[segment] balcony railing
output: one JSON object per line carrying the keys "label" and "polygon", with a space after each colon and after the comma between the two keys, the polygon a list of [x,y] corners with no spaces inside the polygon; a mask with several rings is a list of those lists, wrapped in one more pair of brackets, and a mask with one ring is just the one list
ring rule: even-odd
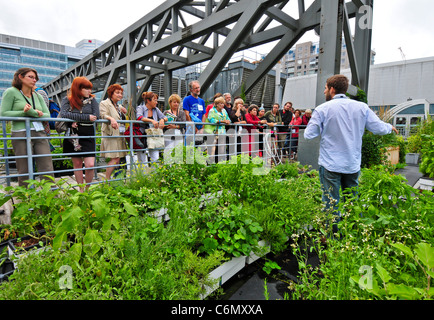
{"label": "balcony railing", "polygon": [[[62,139],[73,139],[70,135],[64,133],[59,134],[53,129],[48,137],[31,137],[31,121],[58,121],[75,122],[69,119],[54,118],[22,118],[0,117],[1,126],[0,179],[3,185],[15,185],[18,177],[25,176],[32,180],[39,178],[44,175],[51,175],[57,178],[69,177],[74,179],[73,175],[75,171],[94,169],[94,180],[89,184],[95,184],[107,181],[105,174],[106,168],[115,167],[114,173],[108,181],[124,180],[128,174],[119,175],[119,172],[128,173],[133,168],[148,168],[155,164],[168,164],[177,162],[176,153],[172,152],[176,146],[186,152],[181,146],[195,148],[195,157],[182,160],[191,165],[192,161],[199,161],[208,165],[227,161],[230,164],[232,157],[241,154],[247,154],[253,159],[258,158],[267,166],[277,165],[287,159],[296,158],[298,139],[293,137],[291,133],[294,128],[280,125],[272,127],[266,125],[236,124],[225,125],[225,134],[216,134],[195,128],[206,125],[209,129],[222,125],[208,123],[182,122],[166,122],[166,126],[170,123],[183,126],[183,131],[164,130],[161,135],[134,135],[131,129],[129,135],[109,136],[101,136],[100,125],[109,120],[98,120],[94,123],[96,136],[83,136],[79,138],[96,138],[96,152],[63,153]],[[51,154],[54,171],[39,172],[34,164],[36,158],[48,155],[33,154],[31,142],[36,139],[48,139],[52,150]],[[100,142],[102,138],[113,139],[126,139],[127,148],[123,150],[100,151]],[[95,156],[95,162],[93,167],[73,169],[72,165],[66,168],[64,163],[70,163],[71,156],[78,157]],[[148,148],[134,149],[132,141],[136,138],[144,138],[149,139],[158,138],[165,143],[153,149]],[[10,128],[10,121],[25,121],[26,137],[22,138],[11,137]],[[109,166],[102,154],[122,151],[128,153],[119,164]],[[18,139],[25,140],[28,152],[26,156],[15,156],[11,142]],[[20,158],[26,158],[28,162],[28,174],[18,174],[16,168],[16,160]],[[135,124],[143,124],[143,122],[135,120],[126,120],[117,122],[131,128]],[[158,151],[158,160],[153,160],[149,155]],[[147,155],[147,157],[138,157],[138,155]],[[181,159],[185,159],[184,155]]]}

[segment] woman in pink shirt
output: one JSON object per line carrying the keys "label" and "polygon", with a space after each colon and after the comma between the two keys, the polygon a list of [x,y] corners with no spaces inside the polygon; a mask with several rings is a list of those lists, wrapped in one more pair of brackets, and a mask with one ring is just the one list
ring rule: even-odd
{"label": "woman in pink shirt", "polygon": [[294,111],[294,117],[290,123],[290,129],[292,133],[291,135],[291,139],[290,144],[291,154],[290,159],[294,159],[295,155],[297,152],[298,143],[299,135],[299,126],[302,124],[301,111],[298,109]]}
{"label": "woman in pink shirt", "polygon": [[255,141],[254,137],[257,136],[258,137],[257,142],[259,142],[259,134],[257,130],[255,129],[261,127],[258,125],[262,124],[266,124],[268,122],[264,119],[265,120],[260,120],[257,116],[259,108],[257,105],[252,105],[248,108],[248,112],[245,116],[247,124],[251,124],[255,126],[247,126],[245,127],[248,132],[249,151],[249,155],[252,156],[252,142],[256,142]]}

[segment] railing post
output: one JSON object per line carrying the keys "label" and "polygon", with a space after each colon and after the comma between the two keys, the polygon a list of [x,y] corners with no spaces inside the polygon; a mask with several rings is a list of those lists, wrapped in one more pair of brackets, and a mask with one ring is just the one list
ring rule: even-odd
{"label": "railing post", "polygon": [[2,125],[3,139],[4,137],[3,143],[3,147],[5,159],[5,166],[6,180],[7,186],[10,186],[11,182],[11,178],[9,177],[10,173],[9,161],[8,156],[7,136],[7,126],[6,128],[7,123],[6,121],[2,121]]}
{"label": "railing post", "polygon": [[34,179],[33,162],[33,158],[32,147],[31,143],[32,139],[30,125],[31,127],[31,123],[29,118],[25,118],[26,136],[26,144],[27,152],[28,160],[27,158],[28,164],[28,179],[32,180]]}

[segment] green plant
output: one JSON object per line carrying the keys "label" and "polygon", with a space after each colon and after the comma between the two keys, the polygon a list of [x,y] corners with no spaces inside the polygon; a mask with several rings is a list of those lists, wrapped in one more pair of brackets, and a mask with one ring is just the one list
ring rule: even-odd
{"label": "green plant", "polygon": [[94,189],[86,193],[81,193],[77,192],[70,195],[69,199],[70,203],[60,208],[59,212],[53,215],[54,230],[55,234],[53,241],[53,250],[61,250],[65,245],[71,248],[69,249],[76,253],[78,261],[83,253],[92,256],[98,253],[102,247],[103,242],[107,239],[103,235],[116,238],[120,235],[114,231],[119,230],[121,217],[137,215],[137,211],[126,198],[118,197],[117,201],[113,201],[110,193],[106,194]]}
{"label": "green plant", "polygon": [[263,264],[265,265],[261,269],[269,275],[272,271],[278,269],[276,270],[281,270],[281,268],[276,262],[272,261],[267,261]]}
{"label": "green plant", "polygon": [[267,281],[268,280],[264,279],[264,294],[265,300],[267,300],[268,302],[269,298],[269,294],[268,290]]}
{"label": "green plant", "polygon": [[23,236],[31,234],[41,229],[45,229],[49,233],[51,229],[51,217],[58,211],[61,206],[61,190],[53,187],[57,186],[61,186],[63,182],[54,183],[54,179],[50,177],[52,181],[43,180],[39,181],[33,180],[28,180],[29,184],[28,187],[19,186],[17,187],[6,187],[5,191],[12,194],[11,195],[14,199],[14,211],[11,220],[10,232]]}
{"label": "green plant", "polygon": [[218,209],[217,213],[212,211],[216,210],[207,208],[204,214],[205,220],[205,226],[202,227],[202,241],[198,251],[209,254],[216,250],[220,250],[231,256],[238,257],[243,255],[248,256],[252,251],[256,251],[258,243],[260,239],[260,235],[263,230],[261,226],[250,217],[246,215],[241,206],[230,205],[228,208]]}
{"label": "green plant", "polygon": [[420,171],[423,173],[427,175],[431,178],[434,178],[434,135],[427,135],[423,134],[422,136],[421,134],[422,140],[421,158]]}
{"label": "green plant", "polygon": [[[277,168],[262,176],[254,175],[255,162],[230,163],[206,166],[199,165],[166,165],[146,173],[133,172],[128,181],[103,184],[91,187],[87,192],[79,193],[60,182],[48,189],[48,182],[32,182],[33,190],[15,188],[16,196],[23,200],[17,216],[15,230],[29,231],[39,224],[43,224],[54,239],[47,244],[51,249],[21,258],[17,262],[19,272],[14,273],[10,281],[0,284],[0,299],[54,299],[58,300],[99,299],[123,300],[154,299],[201,299],[209,286],[216,284],[207,276],[212,269],[233,256],[260,252],[257,240],[266,240],[274,253],[287,248],[290,238],[299,266],[298,281],[291,282],[292,298],[307,299],[386,299],[405,298],[405,295],[391,295],[390,288],[406,286],[419,293],[418,299],[432,298],[432,288],[428,286],[433,272],[431,262],[434,227],[434,199],[431,191],[420,192],[407,185],[405,179],[392,173],[388,167],[378,166],[362,170],[359,187],[355,196],[348,196],[338,205],[343,218],[339,224],[340,238],[329,238],[324,245],[326,213],[322,211],[321,190],[317,171],[311,171],[281,180]],[[355,277],[363,266],[372,266],[372,277],[378,284],[379,296],[360,288]],[[161,224],[152,214],[162,207],[171,219]],[[268,259],[263,271],[272,273],[279,265]],[[398,244],[412,249],[413,258],[391,244]],[[47,219],[31,213],[29,207],[47,213]],[[313,252],[318,255],[321,264],[314,268],[311,259]]]}
{"label": "green plant", "polygon": [[[418,272],[413,274],[416,267],[398,255],[391,244],[399,242],[408,247],[417,247],[420,242],[433,243],[434,228],[431,221],[434,217],[434,199],[431,192],[417,192],[407,184],[404,177],[395,175],[382,166],[378,166],[371,169],[363,169],[360,179],[360,185],[355,195],[347,197],[340,202],[339,209],[342,215],[342,221],[338,224],[340,237],[326,239],[326,246],[321,245],[325,233],[320,224],[314,226],[313,230],[304,233],[312,242],[306,244],[306,238],[302,236],[305,252],[299,248],[300,244],[295,245],[294,252],[300,252],[297,259],[302,262],[300,266],[300,282],[294,285],[293,298],[314,299],[337,299],[341,300],[366,299],[387,299],[395,297],[385,295],[376,296],[365,290],[360,289],[358,283],[362,276],[354,278],[356,274],[360,274],[369,269],[375,280],[386,274],[382,269],[371,267],[378,265],[392,275],[394,285],[399,287],[408,286],[415,288],[426,287],[426,278],[418,276]],[[316,251],[321,262],[319,269],[311,269],[306,262],[310,250]],[[348,286],[348,279],[351,279],[352,286]],[[419,298],[426,299],[426,295]]]}
{"label": "green plant", "polygon": [[359,101],[366,103],[368,102],[367,97],[367,96],[366,92],[359,87],[358,86],[357,94],[355,96],[351,96],[351,95],[347,93],[347,96],[354,100]]}
{"label": "green plant", "polygon": [[368,131],[366,131],[363,137],[362,144],[362,159],[361,168],[370,168],[375,166],[384,164],[387,162],[386,149],[389,147],[399,147],[399,163],[405,163],[405,154],[407,153],[407,149],[405,141],[403,137],[395,135],[394,133],[386,135],[381,136],[375,135]]}
{"label": "green plant", "polygon": [[409,153],[420,153],[422,146],[422,140],[420,135],[419,134],[416,134],[412,135],[407,138],[407,148]]}
{"label": "green plant", "polygon": [[386,157],[383,151],[383,143],[381,137],[377,135],[375,135],[370,132],[365,132],[362,142],[362,149],[361,168],[368,168],[385,163]]}
{"label": "green plant", "polygon": [[[384,268],[380,263],[376,263],[369,277],[365,281],[361,281],[361,276],[352,276],[350,280],[360,285],[361,289],[379,298],[414,300],[419,299],[430,299],[434,294],[434,288],[431,288],[431,280],[434,276],[434,249],[431,245],[422,242],[416,245],[414,251],[401,243],[394,243],[390,245],[397,249],[414,261],[403,261],[403,267],[398,272],[389,266]],[[423,281],[417,281],[416,277],[425,279],[425,288],[415,287],[419,284],[422,284]],[[419,270],[423,271],[420,274]]]}
{"label": "green plant", "polygon": [[63,147],[59,147],[61,146],[57,147],[51,152],[53,161],[53,165],[55,169],[64,169],[61,167],[65,167],[67,169],[72,169],[73,167],[72,161],[69,157],[65,158],[67,156],[59,155],[59,156],[56,154],[63,154]]}
{"label": "green plant", "polygon": [[290,178],[297,177],[299,174],[299,169],[300,171],[299,164],[297,163],[293,163],[288,162],[277,165],[272,170],[276,170],[278,175],[283,178]]}
{"label": "green plant", "polygon": [[433,135],[434,133],[434,122],[431,116],[429,115],[427,119],[423,121],[420,122],[417,126],[412,132],[412,134],[408,137],[407,141],[408,145],[408,152],[413,153],[420,153],[422,149],[422,135]]}
{"label": "green plant", "polygon": [[399,148],[399,163],[402,164],[406,164],[406,160],[405,157],[408,151],[407,144],[403,136],[397,136],[397,145]]}
{"label": "green plant", "polygon": [[241,86],[241,91],[240,96],[242,100],[246,103],[246,98],[245,87],[245,83],[243,82]]}

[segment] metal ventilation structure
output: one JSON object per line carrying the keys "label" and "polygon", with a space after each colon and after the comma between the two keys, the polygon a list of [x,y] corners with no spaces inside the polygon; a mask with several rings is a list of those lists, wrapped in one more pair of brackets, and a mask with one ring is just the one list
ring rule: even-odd
{"label": "metal ventilation structure", "polygon": [[[340,72],[341,47],[343,35],[350,59],[353,85],[367,91],[371,53],[371,41],[373,0],[354,0],[350,1],[338,0],[201,0],[168,0],[158,7],[53,80],[44,87],[50,96],[59,102],[66,93],[75,77],[85,76],[93,83],[95,91],[102,92],[105,97],[108,86],[115,83],[126,85],[126,94],[135,106],[140,100],[141,93],[149,88],[155,76],[164,74],[166,99],[174,92],[172,86],[173,71],[207,61],[207,65],[199,77],[203,92],[207,89],[236,52],[270,43],[271,50],[249,77],[244,84],[245,91],[249,92],[297,42],[308,31],[315,30],[320,37],[320,46],[317,103],[322,102],[325,79],[332,75]],[[351,31],[351,19],[355,19],[355,33]],[[141,80],[143,84],[138,89],[136,83]],[[241,94],[240,87],[233,95]]]}

